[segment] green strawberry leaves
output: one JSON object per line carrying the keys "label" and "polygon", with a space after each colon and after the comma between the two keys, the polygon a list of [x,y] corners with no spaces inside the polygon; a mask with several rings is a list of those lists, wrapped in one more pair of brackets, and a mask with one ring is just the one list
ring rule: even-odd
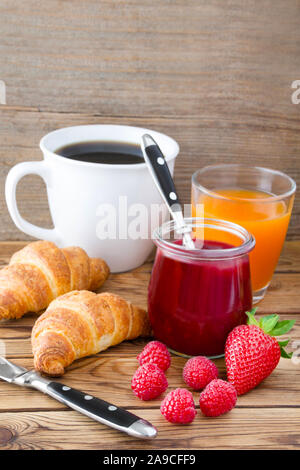
{"label": "green strawberry leaves", "polygon": [[259,326],[259,322],[256,320],[255,315],[257,309],[255,308],[253,308],[250,312],[246,311],[246,315],[248,316],[248,320],[247,323],[248,325],[252,325]]}
{"label": "green strawberry leaves", "polygon": [[280,341],[278,341],[278,344],[283,347],[287,346],[288,342],[289,344],[289,339],[286,340]]}
{"label": "green strawberry leaves", "polygon": [[280,345],[281,357],[289,359],[291,359],[291,358],[293,354],[292,352],[289,353],[285,351],[284,347],[289,343],[289,338],[288,340],[282,341],[278,341],[279,347]]}
{"label": "green strawberry leaves", "polygon": [[279,316],[275,314],[273,314],[261,318],[259,324],[259,325],[263,330],[265,333],[270,334],[278,322],[279,318]]}
{"label": "green strawberry leaves", "polygon": [[294,325],[295,324],[295,320],[285,320],[277,323],[273,329],[272,328],[271,336],[280,336],[289,332]]}
{"label": "green strawberry leaves", "polygon": [[[279,317],[277,314],[273,314],[260,318],[259,320],[255,318],[256,308],[254,308],[249,312],[245,312],[248,317],[248,325],[254,325],[259,327],[267,334],[273,337],[281,336],[289,332],[294,325],[296,320],[287,320],[279,321]],[[292,353],[287,353],[284,348],[288,344],[289,340],[279,341],[278,342],[281,352],[281,357],[288,358],[292,358]]]}

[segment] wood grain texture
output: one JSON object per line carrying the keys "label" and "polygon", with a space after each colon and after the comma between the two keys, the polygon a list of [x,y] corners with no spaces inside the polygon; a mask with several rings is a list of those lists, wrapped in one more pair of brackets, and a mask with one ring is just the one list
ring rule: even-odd
{"label": "wood grain texture", "polygon": [[[300,0],[250,0],[246,2],[239,0],[163,0],[70,0],[34,1],[2,0],[0,4],[0,79],[6,83],[6,105],[0,105],[0,240],[11,240],[0,244],[0,266],[4,266],[13,252],[22,247],[26,238],[11,222],[4,199],[4,182],[10,167],[19,162],[42,159],[37,145],[42,136],[56,128],[80,124],[109,123],[141,126],[167,133],[179,142],[181,149],[175,168],[176,184],[184,202],[189,202],[191,173],[206,164],[238,162],[275,168],[287,172],[300,185],[299,134],[300,106],[291,103],[291,83],[299,78]],[[153,442],[138,441],[99,424],[66,408],[43,394],[4,383],[0,383],[0,449],[278,449],[300,449],[300,368],[297,362],[282,360],[274,373],[255,390],[239,398],[237,407],[232,412],[217,419],[206,419],[200,413],[190,427],[171,426],[159,413],[159,400],[140,402],[130,391],[130,378],[136,366],[136,356],[144,345],[143,339],[124,343],[94,357],[84,359],[74,364],[63,379],[66,383],[129,408],[158,427],[159,437]],[[300,341],[299,305],[300,271],[300,242],[286,242],[277,270],[265,299],[259,306],[259,313],[280,313],[285,318],[297,318],[292,334],[295,355]],[[7,355],[19,364],[32,367],[30,334],[36,315],[27,315],[19,321],[0,324],[0,347],[5,343]],[[39,177],[26,177],[18,186],[18,199],[22,215],[33,223],[47,227],[51,226],[45,188]],[[150,262],[130,273],[112,276],[102,289],[118,293],[141,306],[146,306],[146,294],[151,267]],[[181,372],[185,359],[174,357],[168,375],[170,389],[182,385]],[[297,240],[300,236],[300,202],[297,196],[287,238]],[[220,374],[224,376],[224,361],[219,359]]]}
{"label": "wood grain texture", "polygon": [[[300,325],[298,318],[300,307],[298,299],[300,280],[300,242],[291,241],[286,243],[274,280],[276,288],[271,288],[258,308],[258,314],[278,312],[284,319],[293,318],[297,320],[290,334],[291,339],[290,350],[294,352],[293,360],[282,359],[274,372],[254,390],[238,399],[237,407],[229,414],[216,419],[207,419],[202,416],[198,408],[199,393],[194,391],[194,398],[199,414],[190,426],[178,427],[167,423],[159,412],[160,398],[147,402],[140,401],[133,394],[130,387],[131,378],[137,366],[136,357],[146,342],[142,339],[123,343],[97,355],[77,361],[70,367],[61,382],[131,410],[138,415],[151,421],[159,430],[158,438],[153,442],[141,442],[102,426],[68,409],[58,402],[36,391],[0,382],[0,449],[7,449],[151,449],[238,449],[242,448],[269,449],[300,449]],[[31,328],[37,316],[28,315],[17,321],[7,321],[0,324],[0,347],[5,344],[7,358],[30,369],[34,366],[30,344]],[[151,262],[131,272],[112,275],[103,288],[118,293],[142,306],[146,306],[147,287],[151,269]],[[173,356],[171,366],[167,373],[169,385],[168,391],[184,385],[181,374],[186,359]],[[24,246],[24,242],[0,242],[0,265],[5,266],[14,251]],[[220,359],[216,362],[221,378],[226,378],[224,359]],[[87,434],[90,439],[82,439]]]}
{"label": "wood grain texture", "polygon": [[[27,237],[15,227],[9,215],[4,198],[4,189],[5,179],[10,167],[21,161],[41,160],[42,156],[38,146],[40,138],[45,134],[57,128],[74,125],[103,123],[110,124],[122,124],[140,126],[164,132],[173,137],[179,142],[181,150],[176,162],[175,181],[184,203],[190,203],[191,175],[195,171],[206,164],[240,162],[246,164],[265,166],[281,170],[289,174],[300,184],[300,168],[298,155],[300,146],[299,121],[278,115],[276,122],[270,117],[263,116],[213,117],[136,118],[122,117],[107,117],[79,114],[38,112],[30,110],[24,111],[9,108],[7,109],[0,108],[0,185],[3,189],[0,195],[0,240],[21,240]],[[44,183],[38,176],[28,176],[20,182],[17,193],[20,210],[23,216],[37,225],[48,227],[52,226]],[[300,199],[296,198],[288,236],[297,239],[300,232]]]}
{"label": "wood grain texture", "polygon": [[[222,2],[199,0],[104,0],[27,1],[24,5],[16,0],[3,0],[0,5],[0,79],[6,81],[7,105],[0,106],[0,187],[4,187],[4,180],[10,166],[21,161],[41,158],[37,143],[45,133],[59,127],[83,123],[114,123],[139,125],[166,132],[179,141],[182,150],[176,167],[176,183],[184,201],[189,202],[191,174],[202,165],[218,162],[249,162],[283,170],[300,182],[300,174],[298,154],[300,145],[299,122],[300,105],[293,105],[291,83],[299,78],[300,58],[298,51],[300,38],[299,20],[300,10],[299,0],[284,2],[277,0],[227,0]],[[51,223],[43,184],[36,176],[21,183],[18,191],[22,213],[36,224],[48,227]],[[0,203],[0,240],[25,238],[10,221],[1,190]],[[300,203],[297,198],[288,238],[300,238]]]}
{"label": "wood grain texture", "polygon": [[142,409],[134,411],[143,418],[153,423],[159,430],[159,434],[155,440],[145,441],[135,439],[101,425],[73,411],[50,411],[1,413],[0,440],[1,449],[92,449],[96,450],[103,449],[111,450],[116,449],[189,449],[298,449],[300,444],[300,408],[277,408],[275,413],[273,409],[263,409],[259,408],[243,409],[236,408],[230,413],[214,419],[197,416],[191,425],[179,427],[168,423],[160,414],[159,409],[151,410]]}
{"label": "wood grain texture", "polygon": [[1,78],[7,84],[7,103],[16,106],[36,107],[42,111],[83,112],[117,116],[190,115],[239,117],[243,114],[289,115],[291,119],[297,117],[299,112],[291,103],[291,82],[299,77],[299,1],[284,2],[271,0],[251,0],[244,2],[237,0],[218,1],[192,0],[91,0],[41,1],[29,0],[24,4],[14,0],[2,0],[0,9],[1,33]]}

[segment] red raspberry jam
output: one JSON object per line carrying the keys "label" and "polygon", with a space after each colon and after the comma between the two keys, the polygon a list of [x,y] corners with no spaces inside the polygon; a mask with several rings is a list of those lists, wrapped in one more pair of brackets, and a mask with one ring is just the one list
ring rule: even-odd
{"label": "red raspberry jam", "polygon": [[246,322],[245,311],[250,310],[252,305],[252,296],[248,253],[254,246],[254,240],[244,229],[240,228],[243,232],[246,238],[238,247],[222,242],[211,240],[205,240],[204,244],[196,240],[196,247],[201,248],[193,251],[183,249],[181,240],[167,242],[158,236],[155,241],[158,247],[149,286],[148,304],[149,314],[155,337],[174,351],[186,355],[203,355],[212,357],[223,355],[226,338],[232,329],[236,326]]}

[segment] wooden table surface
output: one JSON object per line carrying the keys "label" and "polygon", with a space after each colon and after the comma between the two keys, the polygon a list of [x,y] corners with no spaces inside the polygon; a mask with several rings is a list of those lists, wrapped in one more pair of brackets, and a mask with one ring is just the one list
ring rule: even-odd
{"label": "wooden table surface", "polygon": [[[158,429],[157,439],[150,441],[138,440],[104,426],[70,409],[40,392],[0,382],[0,449],[196,449],[294,449],[300,447],[300,361],[295,350],[300,350],[300,323],[298,319],[300,282],[300,242],[292,241],[286,243],[278,268],[265,299],[259,306],[258,313],[279,313],[284,318],[296,318],[297,322],[291,333],[293,348],[295,352],[293,360],[282,359],[273,374],[254,390],[239,398],[235,410],[218,418],[206,418],[199,412],[192,424],[185,426],[171,425],[161,415],[159,409],[161,398],[144,403],[133,396],[129,382],[137,366],[136,357],[146,342],[142,340],[126,342],[96,356],[81,360],[72,365],[63,378],[63,382],[126,408],[153,423]],[[29,368],[33,365],[30,343],[31,328],[35,320],[35,315],[27,315],[22,320],[1,323],[0,337],[6,347],[6,356],[16,363]],[[146,293],[151,267],[149,263],[129,273],[112,275],[105,285],[104,290],[118,293],[141,306],[146,306]],[[174,356],[167,374],[170,390],[184,385],[181,375],[185,360]],[[13,252],[23,247],[24,242],[1,242],[0,247],[0,264],[5,265]],[[225,379],[224,360],[217,360],[221,375]],[[199,393],[195,393],[195,401],[198,409]]]}

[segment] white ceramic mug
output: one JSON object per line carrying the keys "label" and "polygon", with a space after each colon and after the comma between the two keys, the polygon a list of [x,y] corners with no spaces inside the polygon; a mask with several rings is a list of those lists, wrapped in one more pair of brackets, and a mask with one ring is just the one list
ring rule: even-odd
{"label": "white ceramic mug", "polygon": [[[55,153],[57,149],[70,144],[93,141],[108,141],[135,144],[139,144],[141,136],[145,133],[151,134],[161,148],[167,160],[171,172],[173,173],[175,160],[179,150],[177,142],[166,135],[146,129],[136,127],[115,125],[86,125],[60,129],[49,133],[41,139],[40,146],[45,159],[37,162],[27,162],[19,163],[10,170],[7,177],[5,191],[8,209],[15,224],[23,232],[34,237],[52,241],[60,247],[76,245],[82,247],[91,257],[101,257],[105,259],[113,272],[127,271],[141,265],[148,257],[153,247],[149,228],[149,237],[137,239],[107,239],[101,240],[97,234],[97,225],[99,221],[99,205],[112,205],[118,210],[119,196],[126,196],[128,205],[143,204],[150,211],[151,204],[161,204],[161,198],[153,182],[145,163],[116,165],[84,162],[63,157]],[[49,205],[54,225],[54,229],[47,229],[36,226],[23,219],[18,210],[16,199],[16,188],[19,180],[27,174],[35,174],[41,176],[46,182]]]}

